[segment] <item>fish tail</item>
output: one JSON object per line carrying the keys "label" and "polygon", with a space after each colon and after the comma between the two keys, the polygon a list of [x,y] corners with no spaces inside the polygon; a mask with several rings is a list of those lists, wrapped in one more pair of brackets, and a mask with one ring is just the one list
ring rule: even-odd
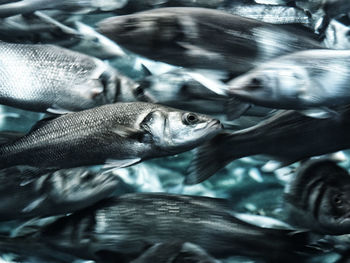
{"label": "fish tail", "polygon": [[235,151],[237,154],[232,153],[232,149],[228,151],[228,147],[226,146],[232,145],[232,148],[236,146],[230,142],[232,134],[228,133],[222,133],[217,136],[213,139],[205,144],[195,149],[195,155],[190,164],[188,170],[188,174],[185,179],[184,183],[188,185],[196,184],[202,182],[207,179],[213,175],[232,161],[239,158],[246,156],[243,152]]}

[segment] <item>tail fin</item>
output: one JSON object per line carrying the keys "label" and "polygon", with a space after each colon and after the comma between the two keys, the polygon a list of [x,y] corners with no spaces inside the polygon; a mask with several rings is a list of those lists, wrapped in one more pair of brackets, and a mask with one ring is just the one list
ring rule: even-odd
{"label": "tail fin", "polygon": [[[229,163],[235,158],[226,151],[225,143],[232,144],[227,140],[233,135],[229,133],[223,133],[218,135],[213,139],[205,144],[195,149],[195,156],[193,160],[192,160],[188,169],[188,174],[184,182],[185,184],[190,185],[196,184],[202,182],[210,177]],[[242,155],[237,158],[243,157]]]}

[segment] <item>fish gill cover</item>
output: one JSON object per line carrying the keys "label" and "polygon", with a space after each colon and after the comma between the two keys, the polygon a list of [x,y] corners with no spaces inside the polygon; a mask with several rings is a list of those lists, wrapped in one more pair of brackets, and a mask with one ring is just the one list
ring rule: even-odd
{"label": "fish gill cover", "polygon": [[323,263],[350,262],[350,97],[350,5],[348,0],[258,0],[14,0],[0,0],[0,263],[39,262],[198,263],[288,262]]}

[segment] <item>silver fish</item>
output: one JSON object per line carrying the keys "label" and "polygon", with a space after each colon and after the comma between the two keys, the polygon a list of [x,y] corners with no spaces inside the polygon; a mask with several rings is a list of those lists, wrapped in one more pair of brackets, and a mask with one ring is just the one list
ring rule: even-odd
{"label": "silver fish", "polygon": [[310,15],[303,10],[299,8],[287,6],[278,5],[274,5],[254,4],[244,4],[236,1],[232,1],[225,6],[220,7],[219,9],[230,13],[236,15],[270,23],[277,24],[303,24],[307,26],[311,25],[311,19]]}
{"label": "silver fish", "polygon": [[[232,255],[244,255],[251,258],[262,258],[266,260],[275,260],[283,256],[287,262],[296,262],[300,258],[296,251],[310,251],[305,246],[310,242],[308,233],[295,233],[290,230],[259,227],[248,223],[230,215],[225,200],[206,197],[179,195],[138,193],[123,195],[91,208],[76,213],[70,216],[59,219],[55,222],[43,228],[32,237],[17,240],[19,244],[26,242],[31,244],[40,243],[48,246],[53,249],[87,259],[106,261],[105,257],[111,254],[113,259],[122,255],[131,259],[143,252],[150,246],[158,243],[181,242],[188,242],[196,244],[212,255],[222,258]],[[1,242],[1,247],[6,247],[6,243]],[[267,251],[274,251],[268,254]]]}
{"label": "silver fish", "polygon": [[7,220],[19,219],[42,216],[47,216],[70,213],[89,206],[105,198],[111,196],[118,186],[119,181],[117,177],[107,173],[97,173],[82,168],[68,169],[40,175],[33,169],[14,167],[0,171],[0,200],[2,204],[0,208],[0,221]]}
{"label": "silver fish", "polygon": [[243,157],[261,154],[269,156],[277,160],[270,163],[270,169],[274,169],[311,157],[335,152],[341,150],[350,148],[350,120],[349,122],[350,111],[349,107],[345,107],[339,110],[339,116],[335,118],[321,119],[311,118],[294,111],[283,111],[252,127],[233,133],[221,133],[205,144],[197,148],[196,155],[189,168],[189,174],[186,179],[186,183],[193,184],[201,182],[208,178],[232,161]]}
{"label": "silver fish", "polygon": [[80,110],[115,102],[121,89],[130,88],[135,84],[130,80],[100,60],[83,54],[51,45],[9,44],[11,43],[0,42],[0,63],[2,70],[0,76],[0,103],[3,104],[33,111],[57,113]]}
{"label": "silver fish", "polygon": [[82,0],[64,0],[60,1],[50,0],[22,0],[12,3],[8,3],[0,5],[0,16],[2,18],[16,15],[21,14],[27,14],[32,13],[36,11],[43,10],[62,10],[66,12],[82,14],[87,13],[99,11],[112,11],[116,9],[124,7],[127,4],[128,0],[110,0],[104,1]]}
{"label": "silver fish", "polygon": [[324,234],[337,235],[350,233],[350,204],[348,200],[350,199],[350,175],[346,170],[332,161],[328,160],[316,159],[307,162],[300,167],[292,180],[287,186],[285,196],[285,207],[286,217],[289,223],[298,227],[312,230],[319,233]]}
{"label": "silver fish", "polygon": [[285,25],[273,25],[259,21],[229,14],[221,11],[203,8],[160,8],[157,9],[124,16],[112,17],[101,21],[98,25],[100,32],[113,40],[120,45],[131,51],[151,59],[157,60],[182,67],[214,69],[239,73],[247,71],[256,65],[271,58],[295,51],[311,48],[322,48],[321,44],[313,39],[313,35]]}
{"label": "silver fish", "polygon": [[183,111],[155,104],[139,102],[132,103],[121,103],[111,104],[79,112],[67,114],[54,119],[41,121],[28,134],[0,147],[0,166],[4,168],[16,165],[27,165],[40,167],[68,168],[86,165],[103,164],[107,161],[112,167],[124,167],[141,161],[141,160],[175,154],[189,150],[217,134],[222,129],[219,121],[204,115]]}
{"label": "silver fish", "polygon": [[272,60],[238,77],[227,83],[229,95],[254,104],[267,107],[283,109],[307,110],[304,114],[326,116],[333,111],[329,108],[350,103],[350,93],[348,88],[348,84],[350,80],[350,51],[346,50],[308,50],[294,53]]}

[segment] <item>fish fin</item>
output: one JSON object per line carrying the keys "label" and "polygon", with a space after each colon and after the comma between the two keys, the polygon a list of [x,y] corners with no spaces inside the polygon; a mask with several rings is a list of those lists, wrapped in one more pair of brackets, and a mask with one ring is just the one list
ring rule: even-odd
{"label": "fish fin", "polygon": [[10,131],[2,131],[4,132],[0,132],[0,145],[9,143],[14,141],[24,136],[25,134],[25,133]]}
{"label": "fish fin", "polygon": [[142,73],[143,71],[145,73],[145,77],[152,76],[153,75],[151,71],[143,64],[141,64]]}
{"label": "fish fin", "polygon": [[246,112],[251,106],[250,104],[242,102],[235,98],[230,98],[226,103],[225,107],[227,120],[233,120],[238,118]]}
{"label": "fish fin", "polygon": [[62,115],[70,113],[72,113],[72,111],[61,108],[58,106],[54,105],[50,108],[46,109],[47,112],[53,114],[58,115]]}
{"label": "fish fin", "polygon": [[273,172],[278,169],[289,165],[295,162],[296,161],[280,159],[278,160],[271,160],[264,164],[261,169],[264,172],[269,173]]}
{"label": "fish fin", "polygon": [[185,185],[192,185],[200,183],[207,179],[213,175],[218,171],[230,162],[227,160],[220,160],[216,158],[213,158],[214,154],[211,148],[211,144],[205,144],[193,150],[195,151],[195,156],[190,163],[188,170],[188,173],[184,181]]}
{"label": "fish fin", "polygon": [[118,135],[124,138],[136,139],[137,140],[140,142],[147,143],[149,143],[153,141],[152,138],[151,134],[150,134],[146,131],[142,129],[141,130],[124,126],[122,125],[118,125],[111,131]]}
{"label": "fish fin", "polygon": [[125,159],[119,160],[111,159],[107,159],[105,163],[106,163],[103,167],[104,169],[117,168],[121,168],[130,166],[137,163],[141,161],[141,158],[133,158],[131,159]]}
{"label": "fish fin", "polygon": [[40,204],[44,202],[47,197],[48,196],[43,196],[39,198],[29,204],[24,208],[22,210],[23,213],[29,213],[33,211],[35,209],[40,206]]}
{"label": "fish fin", "polygon": [[232,215],[237,218],[247,223],[258,226],[259,227],[267,228],[282,229],[293,230],[293,227],[280,220],[270,217],[255,215],[244,213],[233,213],[231,212]]}
{"label": "fish fin", "polygon": [[187,74],[192,78],[213,92],[218,95],[222,96],[227,97],[228,86],[223,82],[217,78],[208,77],[208,75],[204,75],[199,71],[190,71],[185,74]]}
{"label": "fish fin", "polygon": [[329,118],[338,117],[339,115],[339,113],[333,110],[326,107],[321,107],[323,108],[313,108],[300,111],[297,111],[304,115],[310,117],[320,119],[325,119]]}

